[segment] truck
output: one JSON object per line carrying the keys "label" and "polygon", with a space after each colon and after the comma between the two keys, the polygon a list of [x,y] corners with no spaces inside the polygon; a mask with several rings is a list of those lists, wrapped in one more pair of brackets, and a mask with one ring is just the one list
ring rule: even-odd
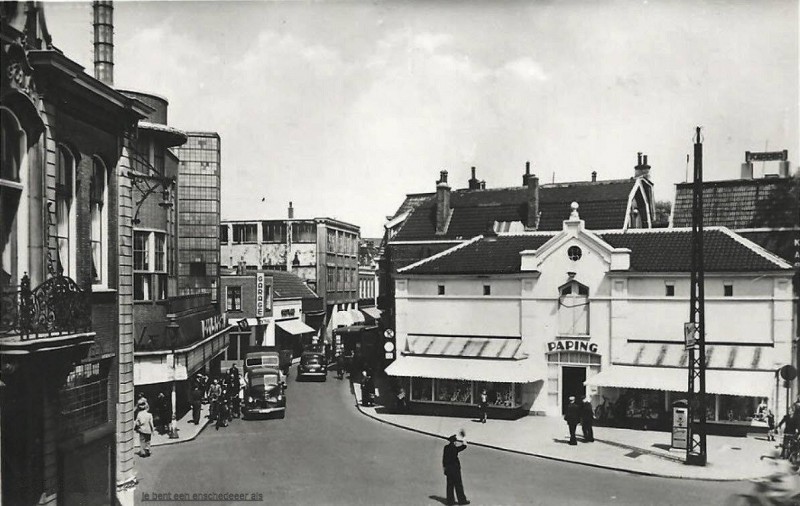
{"label": "truck", "polygon": [[268,415],[275,414],[280,418],[284,418],[286,410],[286,383],[281,379],[282,373],[278,367],[264,365],[252,365],[246,373],[246,385],[242,415],[244,419],[252,418],[257,415]]}
{"label": "truck", "polygon": [[245,356],[244,361],[244,372],[246,375],[251,368],[263,366],[270,367],[280,370],[281,375],[281,380],[285,385],[291,363],[291,350],[280,350],[275,347],[259,347],[257,348],[251,348]]}

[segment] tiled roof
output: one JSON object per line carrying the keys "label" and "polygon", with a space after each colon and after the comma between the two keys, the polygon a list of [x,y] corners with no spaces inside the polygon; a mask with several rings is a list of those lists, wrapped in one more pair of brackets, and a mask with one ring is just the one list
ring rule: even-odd
{"label": "tiled roof", "polygon": [[[800,224],[800,211],[798,207],[800,199],[800,178],[783,178],[746,179],[703,182],[703,217],[705,226],[724,226],[731,229],[792,227]],[[691,227],[692,211],[692,183],[678,183],[676,187],[676,191],[673,215],[673,227]]]}
{"label": "tiled roof", "polygon": [[785,260],[790,263],[794,263],[794,256],[795,254],[794,239],[800,239],[800,230],[783,229],[785,230],[752,231],[746,232],[737,232],[738,234],[755,243]]}
{"label": "tiled roof", "polygon": [[[527,187],[513,187],[481,190],[456,190],[451,192],[450,203],[452,214],[446,234],[436,235],[436,203],[435,194],[419,194],[408,197],[396,214],[414,209],[393,240],[398,241],[470,238],[490,230],[495,221],[508,222],[519,221],[524,223],[527,219],[528,205]],[[588,229],[609,229],[623,226],[627,209],[629,196],[635,184],[635,179],[563,183],[541,185],[539,191],[540,231],[561,230],[563,220],[568,218],[572,201],[579,202]]]}
{"label": "tiled roof", "polygon": [[282,271],[264,271],[265,275],[273,276],[273,293],[275,299],[310,298],[318,298],[318,295],[312,290],[297,276],[291,273]]}
{"label": "tiled roof", "polygon": [[[471,243],[455,247],[434,258],[425,260],[403,273],[416,274],[499,274],[520,272],[520,252],[524,250],[536,250],[553,236],[545,233],[529,233],[520,235],[500,235],[495,238],[482,238]],[[689,272],[691,268],[691,229],[638,229],[626,231],[597,231],[597,235],[613,247],[631,249],[630,270],[638,272]],[[735,272],[783,270],[790,267],[756,244],[724,228],[705,229],[704,240],[705,268],[706,272]]]}

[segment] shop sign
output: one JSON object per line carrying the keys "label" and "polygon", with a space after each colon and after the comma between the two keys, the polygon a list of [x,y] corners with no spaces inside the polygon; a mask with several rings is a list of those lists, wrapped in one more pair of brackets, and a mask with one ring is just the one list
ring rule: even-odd
{"label": "shop sign", "polygon": [[698,327],[695,322],[688,322],[684,324],[685,349],[689,349],[694,347],[697,343],[697,337]]}
{"label": "shop sign", "polygon": [[556,341],[547,342],[547,349],[548,353],[556,351],[581,351],[596,354],[598,353],[598,345],[595,343],[589,343],[588,341],[574,340],[560,340]]}
{"label": "shop sign", "polygon": [[225,319],[223,315],[214,315],[214,316],[201,320],[201,331],[203,338],[208,337],[222,330],[225,326]]}
{"label": "shop sign", "polygon": [[295,308],[292,308],[288,309],[284,309],[281,311],[281,315],[282,317],[286,317],[295,316]]}
{"label": "shop sign", "polygon": [[265,289],[265,277],[263,273],[256,273],[256,317],[263,317],[265,309],[266,302]]}

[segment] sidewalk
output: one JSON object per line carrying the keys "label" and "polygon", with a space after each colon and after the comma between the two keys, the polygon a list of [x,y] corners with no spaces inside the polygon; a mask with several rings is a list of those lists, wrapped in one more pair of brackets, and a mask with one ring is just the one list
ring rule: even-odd
{"label": "sidewalk", "polygon": [[[209,412],[209,405],[204,403],[201,407],[201,417],[199,425],[195,425],[191,423],[192,418],[192,414],[191,410],[179,420],[177,421],[178,439],[169,439],[169,433],[162,434],[154,433],[151,440],[151,447],[181,443],[195,439],[199,434],[211,420],[207,417]],[[136,451],[138,452],[139,444],[139,439],[138,435],[134,438]]]}
{"label": "sidewalk", "polygon": [[[516,420],[488,420],[484,425],[473,419],[419,415],[396,414],[381,406],[361,407],[361,391],[358,383],[352,385],[360,412],[381,422],[443,439],[464,429],[469,444],[550,459],[644,475],[678,478],[722,481],[761,478],[775,471],[770,459],[761,460],[760,456],[771,453],[777,444],[760,438],[707,436],[707,465],[703,467],[684,465],[685,451],[670,450],[671,433],[602,427],[594,427],[595,443],[582,443],[578,427],[579,446],[569,446],[568,426],[560,417],[542,416],[529,416]],[[382,393],[380,380],[377,380],[378,390]]]}

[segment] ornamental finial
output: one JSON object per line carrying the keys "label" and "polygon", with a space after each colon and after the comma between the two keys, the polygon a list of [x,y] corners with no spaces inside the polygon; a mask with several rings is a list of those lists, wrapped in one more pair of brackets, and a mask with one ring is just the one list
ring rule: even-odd
{"label": "ornamental finial", "polygon": [[580,219],[578,211],[579,205],[577,202],[572,202],[570,207],[571,207],[570,221],[571,220],[576,220]]}

